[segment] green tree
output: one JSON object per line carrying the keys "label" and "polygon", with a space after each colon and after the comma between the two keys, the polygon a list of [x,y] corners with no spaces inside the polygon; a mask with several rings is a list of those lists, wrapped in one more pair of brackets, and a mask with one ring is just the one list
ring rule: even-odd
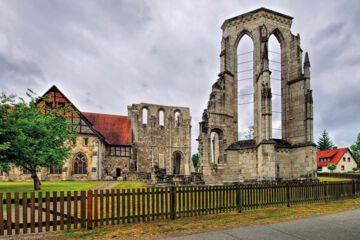
{"label": "green tree", "polygon": [[249,139],[254,139],[254,125],[252,125],[248,127],[248,130],[245,136],[245,139],[251,140]]}
{"label": "green tree", "polygon": [[337,167],[335,164],[328,164],[327,167],[332,173]]}
{"label": "green tree", "polygon": [[317,147],[318,151],[329,150],[334,148],[334,144],[328,134],[326,130],[324,129],[319,138],[317,142]]}
{"label": "green tree", "polygon": [[359,163],[360,159],[360,132],[357,137],[357,139],[355,143],[356,144],[351,145],[351,147],[350,147],[352,152],[358,163],[359,168],[360,166],[360,161]]}
{"label": "green tree", "polygon": [[[34,93],[29,89],[26,95],[30,98],[29,102],[25,102],[25,100],[20,98],[20,101],[16,102],[14,96],[1,95],[0,100],[0,168],[8,174],[11,166],[14,165],[30,171],[33,179],[35,190],[40,190],[40,181],[36,173],[43,167],[49,168],[54,167],[62,167],[66,159],[71,156],[71,150],[69,142],[75,139],[75,133],[67,119],[66,113],[72,111],[65,107],[53,107],[50,101],[49,97],[34,97]],[[37,104],[43,100],[46,104]]]}
{"label": "green tree", "polygon": [[198,167],[199,155],[198,153],[192,155],[192,160],[194,167],[195,171],[197,172],[198,171]]}

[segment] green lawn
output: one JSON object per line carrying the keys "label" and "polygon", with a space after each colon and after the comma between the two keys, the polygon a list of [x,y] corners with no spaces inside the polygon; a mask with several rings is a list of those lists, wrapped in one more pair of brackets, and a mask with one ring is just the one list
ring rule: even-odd
{"label": "green lawn", "polygon": [[351,181],[351,179],[339,178],[323,177],[318,177],[318,179],[320,182],[329,181],[327,182],[342,181]]}
{"label": "green lawn", "polygon": [[[23,193],[21,192],[27,192],[29,197],[31,192],[35,192],[35,196],[38,196],[37,192],[51,192],[51,197],[53,192],[58,192],[58,196],[60,191],[71,191],[72,194],[75,191],[87,190],[91,188],[95,187],[104,182],[105,181],[64,181],[54,182],[43,181],[41,184],[41,191],[34,191],[33,186],[33,182],[0,182],[0,193],[12,193],[12,197],[15,192]],[[125,189],[142,188],[147,186],[147,183],[139,181],[120,181],[122,182],[115,181],[111,181],[111,183],[117,183],[113,189]]]}
{"label": "green lawn", "polygon": [[123,181],[119,182],[115,187],[112,188],[115,189],[130,189],[139,188],[143,188],[147,186],[147,184],[146,182],[136,181]]}
{"label": "green lawn", "polygon": [[22,193],[23,192],[28,192],[28,196],[30,196],[30,192],[36,192],[35,196],[37,196],[37,192],[52,192],[57,191],[55,192],[66,191],[72,191],[70,192],[77,191],[86,190],[90,188],[94,187],[100,184],[102,182],[96,181],[83,181],[79,182],[71,181],[49,182],[44,181],[42,182],[41,183],[41,190],[39,191],[34,191],[33,184],[33,182],[0,182],[0,193],[12,193],[12,195],[16,192]]}

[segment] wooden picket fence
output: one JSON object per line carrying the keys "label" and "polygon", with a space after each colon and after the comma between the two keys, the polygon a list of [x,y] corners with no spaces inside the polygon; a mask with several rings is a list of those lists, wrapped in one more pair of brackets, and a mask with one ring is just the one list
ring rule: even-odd
{"label": "wooden picket fence", "polygon": [[38,192],[36,197],[35,192],[27,193],[4,194],[0,193],[0,235],[21,234],[69,229],[92,229],[100,226],[126,223],[145,222],[160,219],[171,219],[233,211],[240,212],[247,209],[263,208],[273,206],[290,205],[349,198],[359,196],[360,188],[360,181],[350,181],[346,182],[300,183],[266,185],[268,184],[242,185],[199,186],[169,187],[103,191],[92,190],[77,192],[51,192]]}

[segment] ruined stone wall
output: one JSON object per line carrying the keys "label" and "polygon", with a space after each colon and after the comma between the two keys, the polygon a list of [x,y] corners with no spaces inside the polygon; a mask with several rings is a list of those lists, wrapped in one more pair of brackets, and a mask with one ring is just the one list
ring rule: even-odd
{"label": "ruined stone wall", "polygon": [[116,169],[119,168],[121,169],[121,176],[123,177],[127,175],[128,172],[129,174],[130,158],[128,157],[108,156],[106,156],[102,164],[103,167],[102,176],[106,176],[106,172],[108,172],[110,176],[116,176]]}
{"label": "ruined stone wall", "polygon": [[[165,169],[167,174],[173,174],[174,170],[175,153],[181,154],[180,174],[189,175],[193,168],[191,160],[191,118],[189,108],[169,106],[157,105],[145,103],[141,103],[139,104],[134,104],[128,107],[128,115],[132,124],[133,150],[132,157],[136,163],[136,171],[141,172],[151,172],[152,167],[155,165]],[[164,116],[163,126],[160,123],[159,112],[163,110]],[[147,119],[143,121],[143,109],[147,109]],[[175,119],[176,112],[180,115]]]}
{"label": "ruined stone wall", "polygon": [[[251,179],[272,181],[277,179],[316,178],[316,164],[314,155],[313,130],[313,106],[312,91],[310,87],[310,63],[308,54],[306,52],[304,63],[300,41],[300,36],[291,34],[292,17],[263,8],[226,20],[222,26],[223,34],[221,43],[220,64],[220,71],[218,80],[213,84],[207,107],[204,111],[200,128],[199,144],[200,170],[203,174],[206,183],[218,183],[240,179]],[[243,35],[248,35],[252,40],[254,45],[253,60],[254,114],[254,141],[250,143],[237,138],[238,120],[238,76],[237,47]],[[282,138],[280,142],[272,138],[272,96],[268,52],[268,40],[271,35],[275,36],[280,43],[281,53],[281,86]],[[224,158],[224,163],[215,165],[211,161],[211,134],[214,130],[220,135],[219,154]],[[252,152],[250,156],[246,151]],[[238,155],[233,151],[239,151]]]}

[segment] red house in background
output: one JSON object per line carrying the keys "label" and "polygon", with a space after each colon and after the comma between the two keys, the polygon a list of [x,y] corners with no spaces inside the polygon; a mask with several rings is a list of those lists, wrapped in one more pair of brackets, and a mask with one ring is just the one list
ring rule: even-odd
{"label": "red house in background", "polygon": [[317,162],[318,172],[330,172],[330,170],[326,167],[330,164],[334,164],[338,167],[333,171],[336,172],[343,172],[352,171],[354,167],[355,169],[357,166],[357,161],[349,149],[350,148],[341,148],[337,149],[336,146],[334,149],[330,150],[326,150],[317,152]]}

